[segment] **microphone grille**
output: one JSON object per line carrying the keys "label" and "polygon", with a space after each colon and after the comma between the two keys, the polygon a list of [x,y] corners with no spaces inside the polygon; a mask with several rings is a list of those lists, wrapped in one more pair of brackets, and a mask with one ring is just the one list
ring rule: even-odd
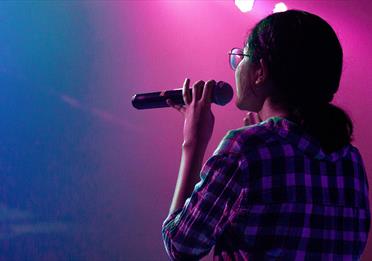
{"label": "microphone grille", "polygon": [[217,104],[222,106],[225,105],[231,101],[233,96],[233,88],[227,83],[222,81],[218,81],[213,91],[213,102]]}

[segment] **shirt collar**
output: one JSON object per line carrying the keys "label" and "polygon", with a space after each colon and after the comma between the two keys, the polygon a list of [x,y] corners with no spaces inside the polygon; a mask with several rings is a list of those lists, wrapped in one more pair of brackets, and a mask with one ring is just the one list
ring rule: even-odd
{"label": "shirt collar", "polygon": [[271,117],[260,123],[262,126],[276,133],[288,142],[292,144],[308,156],[319,160],[336,161],[342,157],[344,157],[347,153],[349,151],[350,145],[346,146],[340,150],[330,153],[325,153],[322,149],[318,140],[308,134],[296,123],[284,117],[275,116]]}

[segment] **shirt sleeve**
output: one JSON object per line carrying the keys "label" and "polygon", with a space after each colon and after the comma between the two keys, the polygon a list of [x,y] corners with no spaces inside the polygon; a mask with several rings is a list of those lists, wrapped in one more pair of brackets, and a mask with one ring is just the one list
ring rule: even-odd
{"label": "shirt sleeve", "polygon": [[201,180],[195,186],[194,190],[191,195],[186,201],[182,209],[177,210],[166,218],[162,227],[162,234],[165,247],[169,256],[173,260],[195,260],[207,255],[228,224],[231,217],[231,212],[238,197],[241,189],[239,183],[240,163],[239,158],[235,155],[215,155],[208,159],[202,169],[200,174]]}

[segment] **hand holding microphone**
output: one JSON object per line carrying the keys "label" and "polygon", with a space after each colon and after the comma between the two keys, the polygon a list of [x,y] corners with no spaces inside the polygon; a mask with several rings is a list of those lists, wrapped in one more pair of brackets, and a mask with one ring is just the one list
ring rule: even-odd
{"label": "hand holding microphone", "polygon": [[[169,99],[176,105],[185,105],[182,92],[182,88],[179,89],[168,90],[156,92],[146,93],[137,94],[132,97],[132,104],[135,108],[140,109],[147,109],[169,107],[170,105],[165,100]],[[233,89],[228,83],[221,81],[214,83],[212,93],[212,102],[219,105],[225,105],[230,102],[233,96]],[[189,88],[188,92],[192,97],[192,92]]]}
{"label": "hand holding microphone", "polygon": [[169,107],[173,107],[184,115],[185,119],[183,134],[184,134],[184,141],[183,145],[194,150],[205,150],[212,135],[214,124],[214,116],[211,110],[211,104],[212,102],[219,105],[225,105],[230,102],[233,96],[233,89],[228,83],[221,81],[217,82],[213,80],[207,82],[201,81],[195,82],[192,89],[189,88],[190,80],[186,78],[183,87],[184,88],[157,92],[137,94],[132,97],[132,105],[138,109],[147,109]]}
{"label": "hand holding microphone", "polygon": [[212,134],[214,126],[214,116],[211,110],[211,104],[213,97],[213,91],[216,83],[213,79],[207,82],[201,81],[195,82],[191,91],[190,86],[190,79],[186,78],[182,90],[182,96],[184,105],[176,104],[172,100],[168,99],[166,101],[168,105],[174,108],[183,114],[185,119],[183,133],[184,139],[183,146],[188,148],[194,150],[204,153]]}

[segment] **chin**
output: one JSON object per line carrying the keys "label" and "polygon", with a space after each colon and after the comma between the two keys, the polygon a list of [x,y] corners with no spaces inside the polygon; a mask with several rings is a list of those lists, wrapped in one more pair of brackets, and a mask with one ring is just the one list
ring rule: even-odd
{"label": "chin", "polygon": [[256,105],[252,103],[250,103],[246,101],[242,101],[238,99],[236,99],[235,102],[236,107],[241,110],[245,111],[256,112],[256,113],[261,110],[261,107]]}
{"label": "chin", "polygon": [[235,104],[235,105],[238,109],[243,110],[248,110],[246,104],[245,104],[240,100],[237,98],[236,97]]}

